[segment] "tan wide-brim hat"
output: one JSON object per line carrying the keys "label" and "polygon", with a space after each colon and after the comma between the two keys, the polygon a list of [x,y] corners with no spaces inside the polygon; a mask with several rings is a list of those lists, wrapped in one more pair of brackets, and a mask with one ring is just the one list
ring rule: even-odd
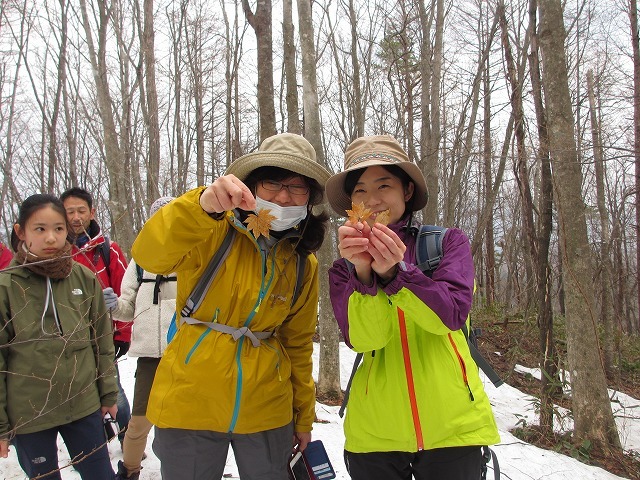
{"label": "tan wide-brim hat", "polygon": [[316,152],[312,145],[302,136],[290,133],[282,133],[270,137],[264,140],[257,151],[245,155],[232,162],[224,174],[233,174],[243,182],[253,170],[265,166],[282,168],[316,180],[323,188],[331,173],[316,161]]}
{"label": "tan wide-brim hat", "polygon": [[414,193],[412,207],[414,211],[420,210],[427,204],[428,196],[425,178],[419,167],[414,163],[410,161],[405,151],[396,139],[390,135],[363,136],[353,141],[346,149],[344,160],[344,170],[332,176],[327,180],[325,194],[333,210],[339,215],[347,217],[346,210],[352,207],[350,195],[345,191],[345,181],[349,172],[374,166],[395,165],[409,175],[414,184]]}

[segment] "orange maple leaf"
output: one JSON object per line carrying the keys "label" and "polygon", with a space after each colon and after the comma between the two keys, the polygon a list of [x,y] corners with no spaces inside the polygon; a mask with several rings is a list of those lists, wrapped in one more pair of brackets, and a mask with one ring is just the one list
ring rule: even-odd
{"label": "orange maple leaf", "polygon": [[247,219],[243,222],[247,224],[247,228],[251,231],[256,239],[261,235],[266,236],[264,237],[269,238],[269,232],[272,220],[276,219],[276,217],[270,214],[271,209],[262,209],[256,214],[249,214]]}
{"label": "orange maple leaf", "polygon": [[348,215],[348,220],[353,224],[366,221],[371,215],[371,210],[365,207],[363,202],[356,204],[352,204],[352,210],[345,210]]}
{"label": "orange maple leaf", "polygon": [[379,223],[386,226],[389,223],[390,219],[390,210],[388,209],[386,210],[378,213],[375,219],[375,223]]}

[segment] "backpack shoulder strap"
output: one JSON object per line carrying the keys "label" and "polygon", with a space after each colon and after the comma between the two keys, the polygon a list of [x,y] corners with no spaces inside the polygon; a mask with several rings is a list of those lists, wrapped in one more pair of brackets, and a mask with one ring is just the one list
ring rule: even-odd
{"label": "backpack shoulder strap", "polygon": [[108,236],[104,234],[104,241],[100,246],[100,250],[101,254],[103,257],[105,264],[106,269],[108,270],[110,265],[110,256],[111,252],[110,247],[110,240]]}
{"label": "backpack shoulder strap", "polygon": [[[443,255],[442,242],[447,229],[446,227],[442,227],[430,225],[421,225],[416,238],[416,266],[430,277],[439,265]],[[462,327],[472,357],[476,364],[496,387],[503,385],[503,381],[476,347],[475,340],[475,331],[470,334],[466,322]]]}
{"label": "backpack shoulder strap", "polygon": [[504,382],[493,368],[482,355],[475,344],[474,333],[470,335],[466,322],[461,329],[463,332],[467,341],[471,355],[476,364],[485,374],[495,387],[501,386]]}
{"label": "backpack shoulder strap", "polygon": [[416,266],[430,277],[433,272],[438,266],[443,256],[442,241],[448,228],[431,225],[421,225],[416,238]]}
{"label": "backpack shoulder strap", "polygon": [[144,280],[144,270],[141,266],[136,263],[136,272],[138,284],[142,284]]}
{"label": "backpack shoulder strap", "polygon": [[354,362],[350,376],[346,387],[341,406],[338,413],[341,419],[344,415],[345,408],[348,402],[351,385],[356,372],[363,357],[363,353],[357,353]]}
{"label": "backpack shoulder strap", "polygon": [[296,254],[297,265],[296,272],[296,282],[294,287],[294,291],[292,296],[291,307],[296,302],[299,296],[301,291],[304,278],[304,274],[306,265],[306,258],[302,257],[297,251]]}
{"label": "backpack shoulder strap", "polygon": [[198,308],[203,300],[205,295],[213,281],[221,265],[228,255],[234,240],[237,232],[235,228],[230,226],[220,246],[210,261],[207,267],[189,296],[184,307],[181,311],[181,316],[188,317]]}

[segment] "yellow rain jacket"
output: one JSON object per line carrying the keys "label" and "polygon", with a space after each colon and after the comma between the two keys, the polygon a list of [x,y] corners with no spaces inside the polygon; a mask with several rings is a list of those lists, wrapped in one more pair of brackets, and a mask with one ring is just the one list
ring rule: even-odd
{"label": "yellow rain jacket", "polygon": [[[252,433],[281,427],[293,421],[295,432],[310,432],[314,418],[315,390],[312,374],[312,337],[315,331],[318,301],[318,281],[317,260],[314,255],[307,256],[303,282],[297,300],[291,305],[296,279],[297,256],[293,247],[298,232],[279,240],[265,256],[253,236],[231,211],[221,219],[216,219],[202,210],[198,201],[204,186],[185,194],[164,207],[147,221],[133,245],[132,254],[136,262],[146,270],[159,274],[177,273],[177,299],[178,331],[166,350],[157,370],[148,405],[147,416],[157,427],[242,433]],[[238,229],[229,254],[221,266],[203,301],[190,317],[206,322],[216,322],[239,328],[245,326],[254,332],[274,332],[274,336],[264,340],[256,348],[245,335],[236,340],[230,335],[213,330],[204,325],[180,324],[180,312],[194,287],[222,242],[229,227]]]}

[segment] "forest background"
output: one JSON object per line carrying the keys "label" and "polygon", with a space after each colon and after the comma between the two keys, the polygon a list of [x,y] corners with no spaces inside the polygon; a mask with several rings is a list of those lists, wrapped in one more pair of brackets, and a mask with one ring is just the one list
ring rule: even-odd
{"label": "forest background", "polygon": [[[0,237],[7,240],[21,200],[34,192],[58,193],[75,184],[95,194],[98,221],[127,254],[156,197],[179,194],[217,178],[234,159],[257,148],[261,140],[281,130],[304,134],[316,148],[318,161],[334,172],[341,170],[343,149],[351,140],[365,134],[389,133],[398,138],[426,176],[431,200],[421,215],[424,222],[462,228],[470,237],[477,273],[476,305],[503,320],[518,319],[535,323],[542,379],[540,383],[540,429],[552,431],[555,399],[562,394],[563,371],[570,371],[575,443],[605,450],[621,450],[606,387],[623,370],[640,366],[624,347],[640,333],[638,265],[640,252],[640,51],[636,0],[484,0],[400,0],[394,3],[363,0],[296,1],[248,0],[0,0],[0,119],[1,217]],[[328,285],[322,281],[319,322],[320,356],[319,397],[340,398],[338,333],[328,299]],[[322,277],[337,254],[334,228],[319,253]],[[563,340],[553,337],[557,321],[563,325]],[[332,217],[335,228],[343,220]]]}

